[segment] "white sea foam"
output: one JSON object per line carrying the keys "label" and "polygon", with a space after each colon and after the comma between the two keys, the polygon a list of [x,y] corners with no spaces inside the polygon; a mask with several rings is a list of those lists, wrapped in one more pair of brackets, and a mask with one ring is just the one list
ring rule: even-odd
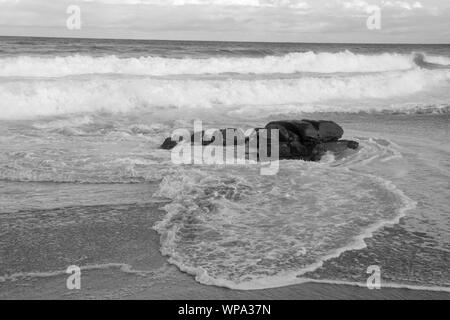
{"label": "white sea foam", "polygon": [[428,56],[425,58],[428,62],[432,63],[436,63],[437,64],[449,66],[450,64],[450,59],[449,57],[437,56]]}
{"label": "white sea foam", "polygon": [[[253,115],[260,115],[266,105],[270,112],[283,111],[287,105],[293,105],[295,110],[300,112],[329,111],[353,112],[364,111],[371,111],[373,107],[367,102],[376,99],[404,98],[416,94],[429,93],[444,86],[450,79],[450,72],[446,70],[412,70],[408,71],[366,75],[322,77],[303,77],[294,79],[236,80],[238,79],[212,80],[187,79],[170,80],[123,78],[115,79],[100,77],[93,77],[89,79],[34,80],[20,81],[6,81],[0,87],[0,119],[32,118],[38,116],[47,116],[104,111],[111,112],[126,112],[136,110],[152,111],[165,109],[171,112],[175,108],[180,112],[196,109],[211,109],[219,106],[221,110],[238,110],[253,111]],[[352,101],[358,103],[340,105],[334,101]],[[391,105],[391,110],[401,110],[401,105]]]}
{"label": "white sea foam", "polygon": [[372,236],[373,232],[388,224],[397,224],[407,210],[414,208],[415,203],[388,181],[372,175],[350,170],[346,165],[370,161],[373,157],[382,160],[397,153],[381,145],[380,148],[369,148],[369,153],[364,153],[363,159],[354,154],[355,161],[340,162],[337,168],[331,160],[323,163],[283,162],[282,170],[277,177],[263,177],[253,174],[250,170],[205,168],[201,171],[180,169],[179,173],[167,177],[161,182],[159,194],[174,201],[164,207],[168,214],[154,227],[161,235],[162,253],[169,256],[169,261],[184,271],[194,275],[200,283],[245,290],[271,288],[304,282],[303,275],[320,267],[325,261],[339,256],[345,251],[365,248],[364,239]]}
{"label": "white sea foam", "polygon": [[76,128],[82,126],[91,124],[93,121],[92,117],[85,115],[86,116],[75,117],[67,119],[61,119],[48,122],[40,122],[33,124],[33,127],[44,130],[56,130],[70,128]]}
{"label": "white sea foam", "polygon": [[[373,233],[378,230],[387,225],[398,224],[401,218],[405,216],[406,212],[415,208],[417,204],[408,197],[391,182],[375,176],[366,175],[367,178],[376,180],[388,190],[399,197],[404,205],[398,209],[397,216],[389,220],[382,220],[372,225],[353,238],[351,244],[337,249],[330,253],[318,259],[318,261],[308,266],[292,272],[286,271],[281,272],[273,276],[264,277],[245,282],[239,283],[225,279],[215,279],[211,277],[202,269],[193,269],[184,271],[194,274],[199,282],[207,284],[227,287],[232,289],[247,290],[256,290],[280,287],[309,282],[345,284],[359,285],[363,286],[363,284],[339,281],[309,279],[305,274],[312,272],[323,266],[324,262],[333,258],[339,257],[342,253],[352,250],[359,250],[367,247],[364,239],[372,237]],[[416,286],[410,286],[403,284],[383,284],[384,287],[408,288],[420,290],[445,291],[450,292],[450,288],[442,287]]]}
{"label": "white sea foam", "polygon": [[[385,226],[398,224],[408,211],[416,208],[416,203],[391,182],[369,173],[373,162],[384,166],[386,162],[403,161],[399,146],[385,139],[360,138],[362,149],[342,159],[330,157],[321,163],[283,162],[282,169],[278,177],[259,177],[251,172],[251,168],[237,169],[204,167],[200,170],[184,168],[164,178],[160,186],[159,195],[173,201],[164,207],[168,214],[154,227],[161,235],[162,254],[169,256],[169,261],[183,271],[193,275],[199,283],[243,290],[265,289],[309,282],[329,283],[365,286],[363,283],[331,279],[322,276],[320,280],[308,276],[327,261],[340,256],[344,252],[366,248],[366,239]],[[392,280],[382,283],[383,287],[450,292],[450,288],[443,285],[425,284]]]}
{"label": "white sea foam", "polygon": [[[27,77],[58,77],[71,75],[92,74],[117,74],[150,75],[158,76],[165,75],[238,73],[247,74],[289,73],[308,72],[329,73],[344,72],[380,72],[396,70],[406,70],[415,67],[412,56],[403,54],[387,53],[372,55],[356,54],[348,51],[333,53],[316,53],[312,52],[290,53],[283,56],[270,56],[254,58],[248,57],[214,57],[202,59],[188,58],[181,59],[157,57],[121,58],[115,56],[95,57],[82,55],[51,57],[38,57],[24,56],[0,58],[0,77],[22,76]],[[430,57],[435,61],[443,63],[450,62],[447,57]]]}

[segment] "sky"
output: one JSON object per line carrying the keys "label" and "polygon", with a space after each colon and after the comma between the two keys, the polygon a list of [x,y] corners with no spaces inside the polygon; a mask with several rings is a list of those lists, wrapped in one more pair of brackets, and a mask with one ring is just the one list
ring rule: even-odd
{"label": "sky", "polygon": [[[365,43],[450,43],[450,0],[269,0],[19,0],[0,0],[0,36],[32,36],[143,39],[238,41]],[[80,9],[81,29],[71,30],[67,29],[67,21],[75,11],[66,12],[68,8],[74,5]],[[367,19],[380,22],[379,29],[370,30],[367,26]]]}

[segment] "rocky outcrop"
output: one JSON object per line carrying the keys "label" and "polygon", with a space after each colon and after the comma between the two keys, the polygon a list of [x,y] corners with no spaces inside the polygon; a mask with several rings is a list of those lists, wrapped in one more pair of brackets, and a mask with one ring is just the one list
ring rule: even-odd
{"label": "rocky outcrop", "polygon": [[[236,145],[240,144],[244,144],[248,139],[244,136],[238,137],[241,133],[240,131],[234,128],[227,128],[218,130],[221,134],[223,138],[223,146],[227,146],[227,132],[230,132],[230,135],[234,137],[234,141],[233,144]],[[205,137],[205,130],[194,133],[191,134],[191,141],[193,144],[197,141],[201,141],[202,145],[205,146],[209,145],[216,141],[214,137],[209,138]],[[170,136],[169,138],[166,138],[160,148],[162,149],[169,150],[173,149],[179,142],[173,140]]]}
{"label": "rocky outcrop", "polygon": [[[264,127],[269,132],[275,129],[279,131],[279,158],[282,160],[293,159],[297,159],[309,161],[319,161],[326,152],[332,152],[336,154],[341,154],[348,149],[357,149],[359,146],[358,142],[346,140],[340,140],[344,133],[342,127],[332,121],[296,120],[288,120],[286,121],[277,121],[271,122]],[[209,140],[204,139],[205,131],[191,134],[191,141],[201,141],[203,145],[208,145],[214,142],[214,138]],[[170,150],[176,146],[177,142],[172,140],[171,138],[167,138],[160,148]],[[227,145],[226,136],[227,131],[231,130],[231,134],[239,132],[239,130],[231,128],[220,130],[223,137],[223,146]],[[249,138],[240,137],[234,139],[233,145],[248,143]],[[255,130],[259,141],[259,129]],[[268,143],[270,149],[271,142],[269,138]],[[201,135],[201,137],[195,135]]]}
{"label": "rocky outcrop", "polygon": [[278,121],[272,122],[266,125],[266,130],[279,129],[280,151],[280,159],[301,159],[311,161],[319,161],[323,154],[327,152],[327,143],[336,142],[342,137],[344,132],[342,128],[334,122],[330,121],[296,120],[290,120],[286,121]]}
{"label": "rocky outcrop", "polygon": [[170,137],[168,138],[166,138],[163,143],[160,147],[162,149],[167,150],[171,150],[179,143],[175,141]]}
{"label": "rocky outcrop", "polygon": [[278,129],[280,132],[280,142],[294,140],[299,140],[305,143],[312,142],[311,143],[337,141],[342,137],[344,132],[342,128],[337,124],[331,121],[294,120],[287,121],[280,121],[272,122],[266,125],[266,129]]}

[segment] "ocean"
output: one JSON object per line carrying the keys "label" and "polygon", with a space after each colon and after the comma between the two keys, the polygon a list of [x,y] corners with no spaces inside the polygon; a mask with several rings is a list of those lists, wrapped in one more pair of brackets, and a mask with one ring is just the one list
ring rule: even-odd
{"label": "ocean", "polygon": [[[75,264],[83,271],[83,298],[125,297],[153,286],[180,288],[194,278],[199,288],[222,287],[238,290],[260,290],[312,282],[366,286],[369,266],[380,268],[382,286],[450,292],[450,112],[450,45],[330,44],[258,43],[116,40],[0,37],[0,298],[39,296],[69,297],[65,286],[66,268]],[[206,128],[260,128],[274,119],[330,119],[342,125],[346,138],[358,141],[361,147],[338,158],[329,154],[318,163],[299,161],[281,161],[278,175],[262,176],[257,165],[174,165],[169,152],[158,147],[177,128],[193,129],[194,120],[201,120]]]}

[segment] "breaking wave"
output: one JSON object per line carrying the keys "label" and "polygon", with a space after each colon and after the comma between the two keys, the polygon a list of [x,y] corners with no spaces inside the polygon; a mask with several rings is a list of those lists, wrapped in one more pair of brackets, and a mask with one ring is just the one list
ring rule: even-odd
{"label": "breaking wave", "polygon": [[[57,77],[87,74],[119,74],[160,76],[167,75],[239,73],[243,74],[300,73],[304,72],[327,73],[381,72],[411,69],[415,67],[414,57],[405,54],[387,53],[372,55],[355,54],[349,51],[334,53],[317,53],[311,52],[291,53],[282,56],[248,57],[215,57],[199,59],[191,58],[170,58],[158,57],[120,58],[114,55],[101,57],[96,57],[79,55],[51,57],[34,57],[30,56],[8,57],[0,58],[0,77]],[[450,64],[450,59],[445,57],[431,56],[431,62]]]}
{"label": "breaking wave", "polygon": [[[122,78],[103,76],[96,76],[85,79],[10,80],[4,81],[0,87],[0,100],[1,119],[16,119],[79,113],[106,112],[127,112],[135,110],[153,111],[162,110],[180,111],[198,108],[203,109],[218,107],[228,111],[239,109],[254,110],[257,115],[264,106],[270,106],[270,111],[284,111],[290,104],[291,111],[304,112],[356,112],[386,109],[375,108],[369,102],[374,99],[387,101],[388,110],[403,110],[401,105],[394,105],[389,99],[406,97],[416,94],[428,93],[441,89],[437,97],[445,99],[450,72],[446,70],[411,70],[393,72],[348,76],[301,77],[290,79],[259,79],[255,80],[229,79],[216,80],[194,79],[177,79],[173,80],[145,78]],[[340,100],[353,103],[339,104]]]}
{"label": "breaking wave", "polygon": [[449,59],[444,59],[441,57],[437,57],[433,59],[428,59],[428,62],[425,55],[420,53],[415,53],[414,56],[413,60],[416,65],[422,68],[433,70],[436,69],[450,69],[450,64]]}

